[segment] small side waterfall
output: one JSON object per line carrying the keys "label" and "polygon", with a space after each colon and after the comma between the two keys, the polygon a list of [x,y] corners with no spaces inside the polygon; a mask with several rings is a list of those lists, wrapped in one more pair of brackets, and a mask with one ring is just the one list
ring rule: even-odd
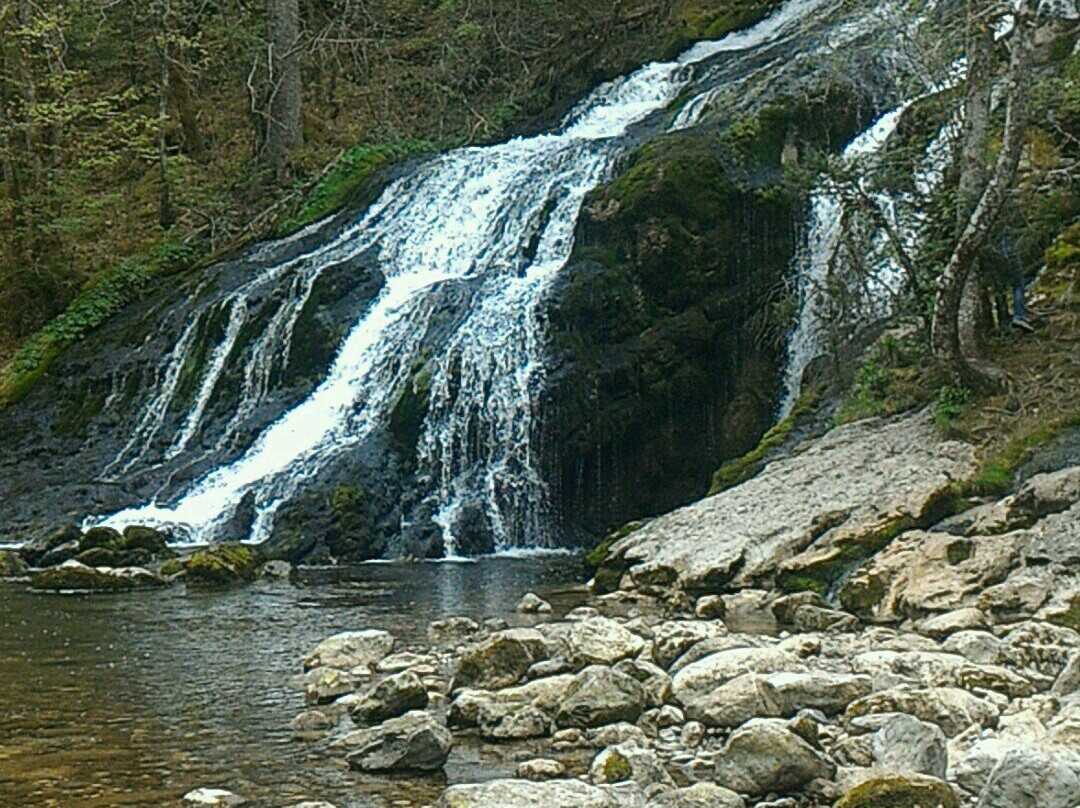
{"label": "small side waterfall", "polygon": [[[828,182],[812,192],[804,245],[796,257],[793,274],[798,292],[798,314],[796,324],[789,337],[779,417],[787,416],[796,404],[802,389],[802,378],[810,362],[828,350],[824,340],[827,327],[826,309],[829,297],[828,281],[838,257],[846,210],[839,191]],[[888,220],[891,228],[909,254],[916,250],[925,222],[924,208],[942,180],[952,154],[951,144],[958,131],[958,120],[955,116],[938,131],[915,167],[912,178],[916,193],[869,191],[860,177],[862,189]],[[890,314],[893,297],[905,283],[904,274],[890,246],[887,234],[876,228],[867,258],[868,273],[865,279],[860,320],[869,321],[880,320]],[[915,104],[957,84],[963,78],[964,62],[958,60],[946,81],[888,111],[850,142],[842,152],[841,161],[848,166],[870,170],[875,158],[896,130],[904,113]]]}
{"label": "small side waterfall", "polygon": [[[391,184],[365,212],[330,240],[291,259],[266,266],[214,307],[194,314],[165,366],[138,429],[108,470],[117,475],[154,459],[146,454],[176,396],[199,333],[220,330],[215,347],[202,359],[192,404],[160,462],[181,461],[198,454],[194,441],[204,427],[208,404],[222,387],[226,366],[241,367],[240,395],[233,414],[216,440],[218,448],[238,439],[241,427],[288,363],[296,323],[321,273],[358,256],[368,256],[385,280],[379,293],[346,333],[325,379],[303,400],[267,427],[233,460],[210,470],[174,497],[86,519],[87,524],[168,526],[178,536],[195,542],[216,539],[243,501],[255,508],[250,541],[268,538],[278,509],[331,460],[366,440],[385,419],[389,407],[412,373],[442,295],[450,288],[469,302],[427,366],[431,377],[429,406],[418,443],[417,467],[449,555],[456,553],[455,521],[467,504],[481,506],[495,535],[495,549],[546,545],[547,499],[532,441],[536,427],[535,399],[544,374],[542,302],[572,250],[574,229],[586,194],[610,176],[616,161],[630,145],[632,129],[664,109],[694,82],[694,66],[723,53],[748,54],[793,36],[808,16],[822,13],[826,0],[793,0],[766,20],[715,42],[699,43],[674,61],[649,65],[599,88],[572,111],[557,131],[484,148],[463,148],[429,160]],[[271,291],[281,289],[268,316],[264,314]],[[245,330],[258,330],[253,340],[241,343]],[[683,115],[675,126],[691,124]]]}

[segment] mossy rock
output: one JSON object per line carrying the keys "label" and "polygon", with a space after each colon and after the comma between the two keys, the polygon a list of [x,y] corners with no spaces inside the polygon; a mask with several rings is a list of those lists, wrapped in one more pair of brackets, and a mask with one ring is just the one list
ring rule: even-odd
{"label": "mossy rock", "polygon": [[612,750],[609,754],[603,765],[603,772],[606,783],[615,783],[629,780],[632,776],[633,772],[631,764],[625,757],[616,750]]}
{"label": "mossy rock", "polygon": [[884,775],[867,781],[851,789],[834,804],[834,808],[959,808],[959,802],[948,784],[933,777],[916,775]]}
{"label": "mossy rock", "polygon": [[89,529],[83,533],[79,543],[80,551],[102,548],[114,549],[118,547],[122,539],[120,532],[112,528],[103,526],[97,526]]}
{"label": "mossy rock", "polygon": [[184,563],[180,559],[173,558],[167,560],[161,564],[159,571],[163,577],[170,578],[185,571]]}
{"label": "mossy rock", "polygon": [[20,577],[26,574],[27,570],[27,566],[21,557],[15,551],[7,550],[0,550],[0,578],[11,578]]}
{"label": "mossy rock", "polygon": [[1067,608],[1060,611],[1047,614],[1047,620],[1052,623],[1080,632],[1080,594],[1074,594],[1071,599]]}
{"label": "mossy rock", "polygon": [[195,552],[184,564],[188,585],[207,587],[220,587],[254,580],[257,567],[262,561],[261,555],[256,548],[236,542],[224,542]]}
{"label": "mossy rock", "polygon": [[113,550],[103,546],[95,546],[81,551],[74,559],[91,567],[111,567],[118,566],[117,553]]}
{"label": "mossy rock", "polygon": [[122,548],[129,551],[140,550],[145,550],[153,554],[162,553],[167,547],[165,536],[153,528],[141,526],[129,526],[124,529],[122,539]]}
{"label": "mossy rock", "polygon": [[32,574],[30,584],[33,589],[51,591],[121,591],[133,588],[135,584],[129,579],[98,570],[81,563],[69,562],[61,565],[40,570]]}

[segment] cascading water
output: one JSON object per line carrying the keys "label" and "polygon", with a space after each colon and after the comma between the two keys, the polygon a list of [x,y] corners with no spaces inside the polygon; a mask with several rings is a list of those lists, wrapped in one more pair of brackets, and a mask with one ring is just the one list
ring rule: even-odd
{"label": "cascading water", "polygon": [[[788,340],[780,413],[781,419],[792,411],[801,393],[802,378],[807,366],[827,348],[823,343],[826,327],[827,284],[841,241],[845,206],[837,189],[827,183],[812,192],[804,245],[796,256],[794,273],[799,299],[798,318]],[[915,248],[925,221],[923,209],[940,183],[951,156],[951,141],[958,129],[955,118],[944,125],[928,146],[913,175],[914,195],[863,190],[889,221],[892,229],[908,252]],[[877,229],[867,257],[869,269],[865,282],[865,319],[881,319],[889,315],[891,299],[904,283],[903,272],[883,232]],[[865,167],[885,145],[898,126],[903,115],[913,104],[953,86],[963,78],[964,63],[955,63],[950,76],[945,82],[883,114],[867,129],[850,142],[841,155],[841,161],[849,166]]]}
{"label": "cascading water", "polygon": [[[334,458],[365,440],[379,425],[416,364],[441,295],[452,287],[470,301],[430,366],[430,403],[418,444],[418,468],[449,556],[456,552],[455,520],[466,503],[480,503],[493,530],[495,549],[546,544],[545,491],[533,447],[536,395],[544,374],[542,304],[555,276],[570,257],[575,225],[586,194],[610,175],[633,127],[665,108],[693,82],[692,66],[723,53],[753,52],[795,35],[799,22],[825,5],[825,0],[794,0],[763,22],[717,41],[698,44],[673,62],[655,63],[599,88],[574,110],[556,132],[482,148],[462,148],[430,160],[390,185],[363,215],[326,243],[291,259],[266,267],[210,310],[196,313],[187,325],[135,435],[110,469],[121,474],[142,460],[174,398],[197,332],[224,318],[223,334],[204,364],[192,405],[163,458],[183,460],[203,427],[208,403],[222,383],[225,364],[242,359],[241,393],[234,413],[216,441],[219,448],[238,438],[241,426],[287,363],[296,322],[321,272],[357,256],[370,255],[385,280],[381,291],[344,337],[327,376],[306,398],[264,429],[239,456],[199,477],[177,496],[88,519],[86,524],[168,526],[188,541],[213,540],[245,500],[255,508],[250,540],[267,539],[277,510]],[[288,278],[288,289],[257,336],[238,358],[240,333],[252,326],[254,304]],[[690,125],[685,115],[675,126]]]}

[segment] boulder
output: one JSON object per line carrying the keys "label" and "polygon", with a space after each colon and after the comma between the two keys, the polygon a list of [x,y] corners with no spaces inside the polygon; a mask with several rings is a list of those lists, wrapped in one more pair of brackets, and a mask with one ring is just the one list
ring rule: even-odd
{"label": "boulder", "polygon": [[644,708],[646,698],[644,690],[640,683],[632,677],[603,666],[590,666],[575,676],[556,712],[555,721],[559,728],[586,728],[623,721],[632,722],[637,720]]}
{"label": "boulder", "polygon": [[43,556],[51,550],[62,545],[69,545],[73,542],[77,545],[81,538],[81,532],[78,526],[73,524],[60,527],[44,535],[35,537],[24,543],[20,551],[22,556],[30,565],[35,566],[39,565]]}
{"label": "boulder", "polygon": [[946,738],[940,727],[909,715],[898,713],[879,717],[883,719],[873,737],[872,748],[873,760],[878,767],[895,772],[925,774],[944,779],[946,772],[948,756]]}
{"label": "boulder", "polygon": [[725,617],[726,611],[726,607],[723,598],[717,595],[704,595],[697,600],[695,604],[695,616],[703,620],[721,620]]}
{"label": "boulder", "polygon": [[741,796],[734,792],[709,782],[700,782],[691,786],[666,792],[648,802],[646,808],[744,808],[745,802]]}
{"label": "boulder", "polygon": [[672,677],[672,695],[684,707],[705,697],[722,684],[740,675],[747,673],[806,672],[807,666],[794,655],[774,647],[759,648],[735,648],[711,654],[678,670]]}
{"label": "boulder", "polygon": [[960,808],[960,804],[949,785],[941,780],[923,775],[884,773],[873,776],[846,792],[835,804],[833,808]]}
{"label": "boulder", "polygon": [[312,739],[321,737],[334,727],[334,722],[328,715],[320,710],[308,710],[299,714],[290,722],[289,726],[295,738]]}
{"label": "boulder", "polygon": [[538,782],[528,780],[502,779],[479,784],[454,785],[445,790],[434,808],[621,808],[621,803],[610,790],[585,783],[578,780],[553,780]]}
{"label": "boulder", "polygon": [[947,737],[954,737],[972,726],[989,727],[996,725],[1000,711],[994,704],[963,689],[954,687],[919,687],[903,685],[876,692],[855,701],[847,709],[846,714],[848,718],[878,713],[905,713],[939,726]]}
{"label": "boulder", "polygon": [[[680,620],[661,623],[654,630],[654,641],[653,658],[657,664],[664,668],[669,668],[676,659],[692,646],[704,640],[728,634],[726,626],[718,620]],[[722,599],[718,602],[723,603]]]}
{"label": "boulder", "polygon": [[548,758],[536,758],[519,763],[516,769],[516,777],[537,782],[564,777],[567,768],[559,761]]}
{"label": "boulder", "polygon": [[12,550],[0,550],[0,579],[5,578],[14,578],[24,576],[27,572],[27,566],[19,554]]}
{"label": "boulder", "polygon": [[569,658],[578,665],[610,665],[620,660],[636,656],[644,649],[645,641],[616,621],[605,617],[595,617],[572,623],[564,636]]}
{"label": "boulder", "polygon": [[452,648],[475,640],[478,635],[482,633],[482,627],[473,619],[462,616],[455,616],[429,623],[426,634],[428,643],[433,647],[444,648]]}
{"label": "boulder", "polygon": [[976,797],[976,808],[1075,808],[1080,797],[1080,753],[1076,749],[1055,745],[1022,744],[992,738],[978,741],[955,765],[951,774],[963,789]]}
{"label": "boulder", "polygon": [[159,587],[164,585],[164,581],[149,571],[136,568],[93,568],[74,560],[69,560],[58,566],[35,571],[31,574],[30,585],[34,589],[54,591],[83,591],[104,592]]}
{"label": "boulder", "polygon": [[614,670],[632,677],[642,685],[646,698],[646,708],[660,707],[667,701],[671,691],[671,679],[661,668],[651,663],[639,660],[624,660],[613,666]]}
{"label": "boulder", "polygon": [[793,610],[791,626],[797,632],[840,631],[853,631],[858,629],[859,621],[854,615],[840,610],[809,605],[801,605]]}
{"label": "boulder", "polygon": [[441,769],[448,757],[452,742],[450,731],[428,713],[416,711],[387,721],[377,727],[359,731],[351,744],[354,749],[345,758],[352,769],[368,772],[411,771],[428,771]]}
{"label": "boulder", "polygon": [[343,671],[333,668],[328,668],[320,671],[313,681],[308,684],[305,695],[307,702],[317,704],[327,704],[335,701],[340,697],[353,692],[355,684],[351,677]]}
{"label": "boulder", "polygon": [[513,685],[520,681],[535,662],[547,657],[547,647],[542,634],[532,629],[510,629],[495,633],[486,639],[465,649],[459,660],[452,684],[452,690],[463,688],[497,689]]}
{"label": "boulder", "polygon": [[254,546],[237,542],[224,542],[197,551],[184,561],[184,567],[186,572],[185,581],[188,586],[203,587],[221,587],[255,580],[257,568],[262,560],[261,552]]}
{"label": "boulder", "polygon": [[410,711],[426,709],[428,702],[428,693],[423,681],[413,672],[405,671],[387,677],[362,694],[357,702],[350,710],[350,715],[357,724],[364,725],[374,724],[400,716]]}
{"label": "boulder", "polygon": [[683,703],[685,714],[692,719],[712,728],[736,728],[752,717],[780,717],[783,713],[779,698],[774,689],[768,682],[766,677],[759,674],[747,673],[725,682],[709,692]]}
{"label": "boulder", "polygon": [[765,719],[754,719],[733,732],[715,761],[714,778],[718,784],[737,792],[754,795],[797,792],[812,780],[819,778],[830,779],[837,769],[827,758],[786,727],[783,722]]}
{"label": "boulder", "polygon": [[950,635],[963,631],[981,630],[989,628],[990,624],[985,613],[975,607],[968,607],[933,616],[919,622],[916,627],[920,633],[938,640],[943,640]]}
{"label": "boulder", "polygon": [[347,670],[362,665],[372,666],[391,653],[395,643],[394,637],[386,631],[370,629],[338,633],[320,642],[303,660],[305,671],[322,666]]}
{"label": "boulder", "polygon": [[655,751],[631,741],[604,749],[594,758],[589,771],[589,777],[592,782],[598,784],[609,784],[628,781],[632,782],[643,788],[657,783],[675,785]]}
{"label": "boulder", "polygon": [[779,706],[779,716],[791,716],[803,709],[818,710],[827,715],[841,714],[852,702],[868,695],[873,689],[873,681],[869,676],[826,672],[814,670],[806,673],[794,672],[783,672],[766,675],[765,682],[772,692],[772,697]]}
{"label": "boulder", "polygon": [[516,607],[516,611],[526,614],[544,614],[552,612],[551,604],[546,601],[536,594],[532,592],[527,592],[519,601]]}
{"label": "boulder", "polygon": [[549,714],[530,704],[522,704],[509,706],[497,703],[484,704],[480,709],[477,723],[480,735],[483,739],[494,742],[523,740],[548,736],[551,731],[551,719]]}
{"label": "boulder", "polygon": [[962,630],[950,635],[942,644],[942,650],[947,652],[960,654],[970,661],[980,664],[999,664],[1002,660],[1002,644],[1000,639],[987,631],[973,630]]}
{"label": "boulder", "polygon": [[940,652],[883,650],[866,652],[855,656],[851,663],[853,671],[871,676],[878,687],[887,688],[902,684],[917,684],[925,687],[938,686],[960,687],[968,690],[989,689],[1014,697],[1030,695],[1035,689],[1029,679],[1000,665],[981,665],[971,662],[959,655]]}

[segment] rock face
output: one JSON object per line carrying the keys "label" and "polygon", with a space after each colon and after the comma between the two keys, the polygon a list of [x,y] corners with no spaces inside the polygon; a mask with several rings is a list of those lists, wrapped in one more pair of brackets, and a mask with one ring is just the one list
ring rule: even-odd
{"label": "rock face", "polygon": [[449,754],[452,742],[450,731],[426,712],[410,712],[403,716],[389,720],[377,727],[367,730],[361,730],[352,741],[353,750],[345,758],[352,769],[369,772],[408,771],[430,771],[442,768]]}
{"label": "rock face", "polygon": [[[853,535],[882,528],[881,514],[893,514],[884,529],[895,530],[895,525],[934,520],[937,506],[952,480],[963,478],[975,470],[972,448],[967,444],[937,440],[928,412],[887,421],[871,420],[836,428],[795,456],[774,462],[745,483],[654,520],[612,546],[604,565],[627,569],[630,583],[660,580],[694,592],[727,585],[737,587],[773,573],[781,561],[805,549],[815,538],[819,517],[827,513],[846,513],[842,522],[831,529]],[[873,536],[863,558],[880,548]],[[828,486],[817,484],[822,478],[831,480]],[[837,549],[834,554],[838,560],[844,551]],[[828,532],[817,540],[827,541]]]}

